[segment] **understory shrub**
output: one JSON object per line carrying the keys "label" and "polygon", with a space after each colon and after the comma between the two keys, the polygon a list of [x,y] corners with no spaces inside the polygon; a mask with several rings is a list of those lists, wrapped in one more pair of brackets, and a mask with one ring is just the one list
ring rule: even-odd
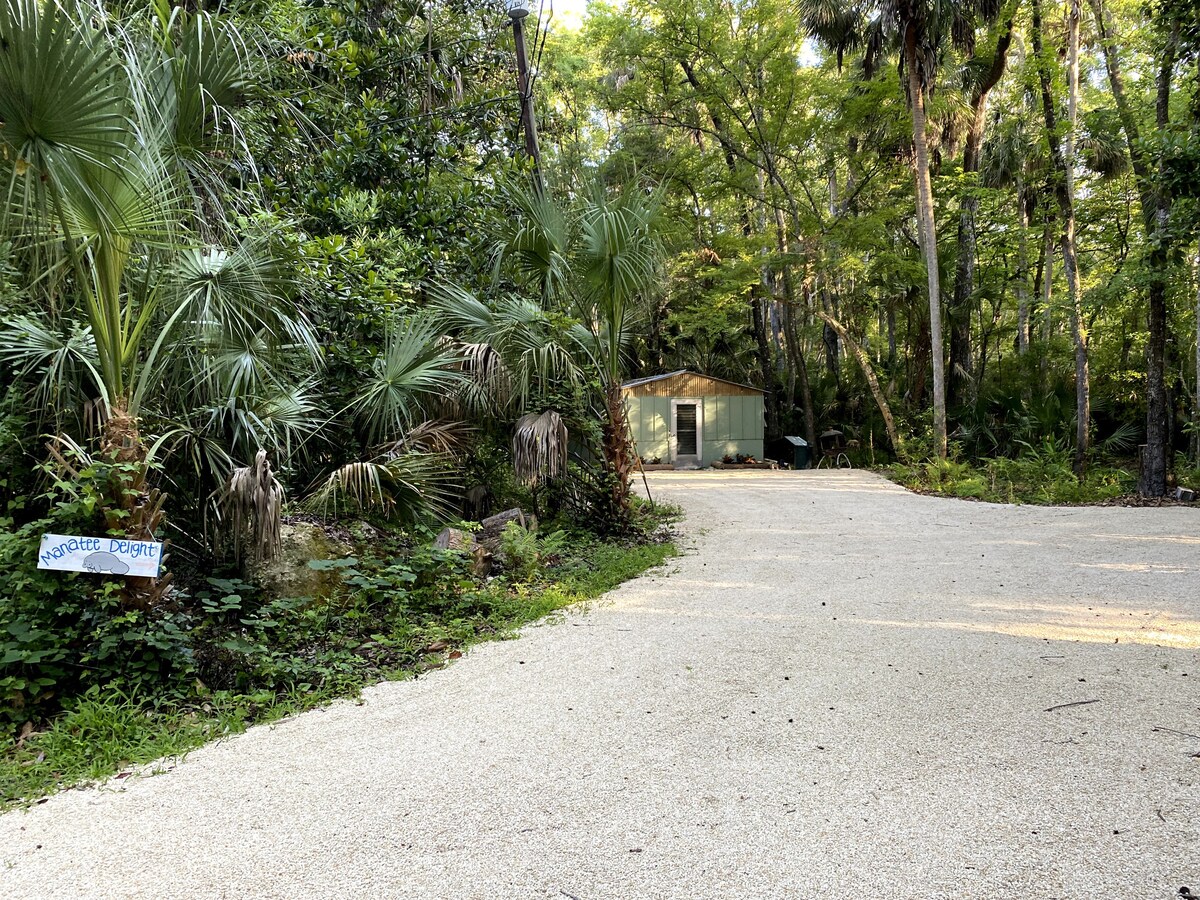
{"label": "understory shrub", "polygon": [[501,545],[506,573],[518,581],[529,582],[534,579],[547,561],[557,556],[564,546],[567,539],[566,533],[559,530],[540,537],[535,529],[528,529],[515,522],[507,523],[501,536]]}
{"label": "understory shrub", "polygon": [[895,464],[884,470],[895,480],[913,489],[952,496],[996,502],[1044,504],[1048,505],[1094,503],[1131,493],[1135,488],[1135,476],[1126,469],[1099,462],[1090,465],[1082,482],[1072,469],[1072,452],[1064,442],[1047,440],[1039,446],[1026,445],[1023,453],[1015,458],[1005,457],[984,458],[972,463],[954,459],[934,460],[915,465]]}
{"label": "understory shrub", "polygon": [[340,589],[325,597],[274,597],[241,578],[211,575],[176,588],[165,605],[151,610],[122,609],[118,594],[121,579],[37,570],[35,565],[40,534],[80,528],[78,501],[58,504],[53,515],[0,535],[0,731],[46,720],[91,691],[117,692],[161,707],[195,705],[220,697],[246,697],[255,708],[267,708],[282,698],[305,695],[311,703],[350,692],[370,681],[421,668],[431,653],[499,634],[569,603],[604,590],[664,559],[670,546],[642,546],[635,540],[611,546],[584,534],[505,534],[505,553],[510,571],[504,578],[482,579],[472,572],[473,559],[462,552],[432,547],[430,534],[393,535],[358,547],[355,557],[311,560],[311,569],[340,569]]}
{"label": "understory shrub", "polygon": [[123,608],[120,595],[123,579],[37,569],[38,550],[43,533],[76,534],[102,533],[100,480],[107,475],[100,469],[73,484],[69,492],[57,487],[38,501],[46,516],[0,532],[0,727],[18,724],[59,706],[64,699],[81,694],[94,687],[111,687],[130,692],[157,690],[162,684],[186,678],[191,669],[190,616],[174,604],[147,610]]}

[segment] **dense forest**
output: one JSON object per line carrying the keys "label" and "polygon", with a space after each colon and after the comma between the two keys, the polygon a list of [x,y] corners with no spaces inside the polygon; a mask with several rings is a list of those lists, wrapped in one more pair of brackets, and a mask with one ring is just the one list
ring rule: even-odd
{"label": "dense forest", "polygon": [[593,165],[606,180],[641,179],[664,186],[673,225],[669,276],[651,308],[651,328],[635,364],[645,371],[687,366],[768,387],[767,433],[813,435],[829,423],[889,442],[896,453],[918,458],[953,453],[975,460],[1047,447],[1069,454],[1079,475],[1097,458],[1125,458],[1148,496],[1166,492],[1178,452],[1196,448],[1196,198],[1198,13],[1193,4],[1097,2],[800,3],[631,3],[616,7],[595,6],[582,34],[551,43],[547,127],[556,169],[575,174]]}
{"label": "dense forest", "polygon": [[[550,7],[472,0],[254,0],[173,4],[167,0],[0,0],[0,691],[17,726],[94,687],[174,684],[171,702],[188,703],[216,688],[259,698],[362,679],[364,653],[378,672],[421,653],[429,631],[374,633],[389,597],[408,596],[424,621],[481,623],[529,590],[515,579],[504,591],[423,549],[439,525],[517,507],[576,530],[507,535],[507,555],[527,581],[563,548],[630,547],[656,528],[631,489],[639,467],[620,393],[626,379],[686,369],[764,389],[767,447],[785,436],[844,431],[856,461],[964,495],[1050,500],[1166,496],[1200,469],[1200,210],[1200,9],[1187,0],[794,0],[591,3],[580,29],[561,28]],[[371,529],[362,543],[398,542],[388,558],[313,561],[347,572],[339,623],[361,643],[332,646],[329,609],[262,593],[257,567],[278,556],[282,529],[295,522]],[[75,578],[35,569],[40,535],[104,533],[169,545],[159,578]],[[284,618],[307,637],[283,652],[273,630]]]}

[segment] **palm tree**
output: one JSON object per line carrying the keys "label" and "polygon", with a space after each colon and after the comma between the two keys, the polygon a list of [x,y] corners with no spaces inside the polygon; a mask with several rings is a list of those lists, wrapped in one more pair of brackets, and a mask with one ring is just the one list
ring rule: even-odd
{"label": "palm tree", "polygon": [[[554,378],[588,376],[598,383],[603,417],[601,454],[609,481],[609,514],[615,525],[627,523],[630,507],[630,479],[635,459],[620,387],[635,323],[644,318],[645,302],[657,284],[663,254],[659,234],[660,195],[631,187],[612,195],[599,192],[566,211],[547,196],[517,189],[510,193],[518,214],[500,224],[494,255],[498,273],[506,263],[541,301],[501,298],[489,305],[455,287],[439,286],[430,290],[448,331],[471,343],[491,347],[500,362],[501,382],[517,385],[523,406],[539,385],[554,384]],[[540,433],[526,436],[525,446],[545,446],[552,457],[561,441],[551,439],[558,428],[556,420],[540,418]]]}
{"label": "palm tree", "polygon": [[642,316],[644,302],[657,285],[663,249],[657,231],[661,205],[660,198],[630,188],[613,199],[601,195],[587,204],[583,212],[580,254],[583,281],[575,302],[589,339],[583,344],[595,370],[599,373],[604,397],[605,420],[602,436],[602,451],[611,483],[612,511],[619,522],[628,517],[631,475],[636,461],[621,388],[625,353],[634,325]]}
{"label": "palm tree", "polygon": [[401,318],[389,326],[384,344],[348,405],[334,417],[349,414],[367,452],[335,467],[315,485],[306,503],[324,513],[377,511],[402,521],[415,521],[430,513],[441,515],[449,512],[454,489],[452,454],[461,445],[466,426],[442,413],[457,413],[458,400],[470,386],[470,378],[464,370],[468,355],[442,338],[438,323],[430,313]]}
{"label": "palm tree", "polygon": [[1000,0],[860,0],[848,4],[834,0],[801,0],[800,12],[808,32],[838,54],[839,66],[845,51],[864,48],[866,73],[873,73],[885,52],[894,49],[899,51],[901,76],[906,89],[912,117],[916,203],[920,243],[927,273],[932,355],[935,452],[944,459],[947,452],[945,373],[945,353],[942,332],[941,291],[927,131],[926,102],[945,52],[952,46],[968,52],[973,48],[976,28],[981,21],[993,21],[1000,12]]}
{"label": "palm tree", "polygon": [[463,361],[462,370],[466,380],[459,393],[464,412],[480,423],[494,422],[506,426],[517,416],[513,438],[513,469],[518,479],[534,490],[559,479],[566,473],[567,425],[560,412],[534,405],[563,386],[580,387],[582,372],[577,361],[579,333],[565,316],[545,309],[539,302],[504,294],[487,304],[455,284],[431,284],[429,293],[443,329],[454,336]]}
{"label": "palm tree", "polygon": [[[67,8],[56,0],[0,0],[0,212],[0,234],[20,249],[31,277],[23,307],[7,311],[9,323],[0,336],[0,354],[43,397],[60,399],[51,417],[58,426],[79,414],[61,400],[95,399],[102,418],[101,455],[119,465],[105,512],[132,537],[151,540],[162,516],[134,516],[135,509],[161,509],[161,498],[147,482],[151,458],[163,448],[185,446],[196,464],[229,471],[229,431],[251,459],[263,434],[302,426],[307,402],[286,360],[304,355],[310,375],[320,354],[313,334],[290,300],[290,281],[264,241],[252,236],[229,247],[223,207],[223,159],[248,159],[231,107],[244,95],[252,75],[246,47],[231,27],[201,12],[114,18],[99,4]],[[162,417],[165,433],[149,446],[142,438],[140,419],[149,412]],[[158,596],[153,585],[132,585],[138,603]],[[207,422],[196,422],[197,402],[212,409]]]}

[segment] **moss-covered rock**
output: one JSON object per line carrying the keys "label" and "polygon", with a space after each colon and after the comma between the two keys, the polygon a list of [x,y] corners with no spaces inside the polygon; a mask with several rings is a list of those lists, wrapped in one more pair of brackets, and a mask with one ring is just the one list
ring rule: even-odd
{"label": "moss-covered rock", "polygon": [[257,565],[251,574],[254,579],[270,597],[310,597],[322,600],[334,593],[341,584],[344,570],[338,567],[315,569],[309,566],[310,561],[343,559],[353,555],[353,547],[331,535],[321,525],[308,522],[285,523],[281,527],[281,550],[279,556],[271,562]]}

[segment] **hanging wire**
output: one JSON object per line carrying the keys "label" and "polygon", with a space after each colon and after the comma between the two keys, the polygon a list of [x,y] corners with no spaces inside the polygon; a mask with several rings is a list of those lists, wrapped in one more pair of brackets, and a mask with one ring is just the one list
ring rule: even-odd
{"label": "hanging wire", "polygon": [[533,63],[533,69],[529,84],[529,93],[532,98],[533,89],[541,71],[541,61],[549,31],[550,22],[553,17],[553,0],[550,3],[549,13],[545,18],[545,26],[541,27],[544,0],[539,6],[539,27],[541,31],[540,44],[538,44],[538,34],[535,30],[535,42],[536,48]]}

